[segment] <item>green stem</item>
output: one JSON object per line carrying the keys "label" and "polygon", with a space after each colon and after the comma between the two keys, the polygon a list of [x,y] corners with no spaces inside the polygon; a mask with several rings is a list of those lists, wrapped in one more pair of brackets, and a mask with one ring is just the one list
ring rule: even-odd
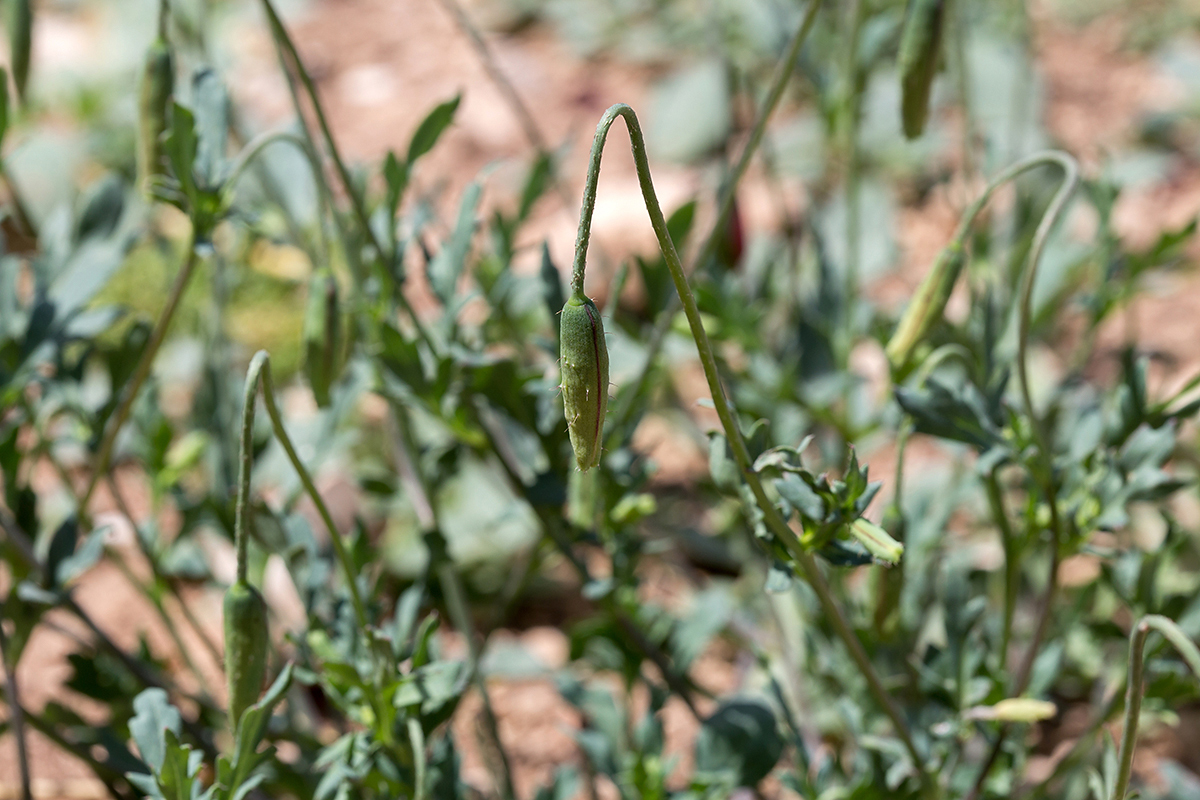
{"label": "green stem", "polygon": [[[6,693],[9,705],[11,725],[16,744],[22,800],[32,800],[31,777],[26,740],[24,710],[20,704],[20,695],[15,660],[2,624],[0,624],[0,659],[3,663],[6,675]],[[1,611],[4,603],[0,603]]]}
{"label": "green stem", "polygon": [[121,399],[105,427],[94,468],[78,505],[81,522],[90,522],[88,504],[100,480],[109,469],[117,436],[128,417],[139,392],[149,374],[155,357],[161,345],[198,260],[194,227],[188,241],[184,263],[174,282],[165,307],[161,313],[132,376],[123,389]]}
{"label": "green stem", "polygon": [[512,777],[512,766],[500,736],[498,722],[490,698],[485,679],[479,670],[481,648],[477,639],[475,627],[470,616],[462,583],[453,564],[447,562],[438,566],[437,573],[443,592],[447,609],[452,622],[466,640],[472,681],[480,695],[485,726],[497,752],[500,764],[500,781],[504,800],[513,800],[517,797]]}
{"label": "green stem", "polygon": [[[249,504],[251,477],[253,462],[253,431],[257,393],[261,369],[267,358],[266,353],[261,351],[254,356],[250,365],[245,383],[243,410],[239,441],[239,464],[235,514],[236,583],[243,584],[247,583]],[[336,538],[337,533],[330,529],[331,538]]]}
{"label": "green stem", "polygon": [[[261,153],[268,146],[277,142],[289,143],[299,150],[306,159],[310,167],[318,194],[319,202],[331,218],[335,218],[335,210],[329,188],[323,178],[321,167],[316,153],[309,145],[307,140],[288,131],[270,131],[258,135],[245,144],[234,163],[224,185],[226,192],[234,189],[247,168]],[[324,225],[318,220],[319,245],[322,251],[328,252],[328,243],[325,238]],[[343,240],[343,249],[347,249]]]}
{"label": "green stem", "polygon": [[[860,33],[865,14],[864,3],[859,0],[852,0],[848,13],[850,18],[845,50],[844,78],[845,82],[845,93],[843,100],[844,149],[846,160],[845,189],[846,203],[846,244],[845,305],[846,315],[844,331],[849,339],[849,325],[853,318],[853,309],[858,290],[860,267],[859,259],[860,221],[860,168],[858,148],[859,105],[858,50]],[[849,340],[844,343],[848,349]]]}
{"label": "green stem", "polygon": [[364,603],[357,582],[358,574],[330,512],[298,454],[285,428],[277,405],[268,352],[259,350],[253,357],[248,368],[246,386],[246,408],[243,415],[243,449],[241,460],[239,488],[235,522],[235,537],[239,551],[239,579],[244,580],[244,559],[251,458],[248,441],[253,421],[253,405],[257,385],[261,379],[264,401],[275,435],[327,529],[336,556],[343,573],[361,631],[367,632],[369,625]]}
{"label": "green stem", "polygon": [[817,594],[824,612],[866,680],[870,691],[892,723],[924,781],[931,781],[902,714],[888,693],[867,654],[838,605],[813,556],[805,551],[798,538],[772,503],[752,466],[752,461],[734,412],[723,390],[711,344],[703,327],[700,313],[671,238],[652,183],[643,137],[635,112],[626,104],[617,104],[606,111],[597,127],[587,180],[577,245],[573,286],[582,286],[582,273],[602,151],[609,129],[618,117],[624,118],[630,135],[632,152],[641,189],[651,222],[688,320],[717,413],[735,458],[762,512],[767,527],[788,549]]}
{"label": "green stem", "polygon": [[380,256],[386,255],[372,228],[363,202],[335,143],[325,114],[314,84],[291,38],[273,6],[271,0],[262,0],[262,4],[269,21],[274,38],[286,55],[286,60],[290,62],[310,101],[329,154],[364,234]]}
{"label": "green stem", "polygon": [[1146,640],[1151,630],[1157,630],[1173,645],[1195,675],[1200,679],[1200,650],[1174,622],[1164,616],[1146,615],[1131,632],[1124,730],[1119,757],[1119,769],[1111,800],[1125,800],[1131,775],[1133,755],[1136,745],[1137,731],[1144,690],[1144,650]]}
{"label": "green stem", "polygon": [[[1010,696],[1019,696],[1025,689],[1047,628],[1058,586],[1058,569],[1061,557],[1062,531],[1053,466],[1053,453],[1044,420],[1039,417],[1032,401],[1028,377],[1028,342],[1032,316],[1031,301],[1041,254],[1048,238],[1079,181],[1078,163],[1069,155],[1056,151],[1047,151],[1023,159],[997,175],[963,217],[956,234],[955,244],[962,245],[974,221],[996,189],[1005,182],[1036,166],[1053,163],[1058,165],[1064,173],[1062,182],[1038,224],[1022,276],[1019,294],[1019,317],[1017,369],[1022,399],[1027,411],[1041,463],[1030,471],[1044,496],[1049,510],[1052,545],[1048,582],[1033,637],[1010,691]],[[969,800],[978,797],[986,778],[999,755],[1010,726],[1005,725],[1001,729],[996,741],[968,796]]]}
{"label": "green stem", "polygon": [[[395,254],[384,249],[371,226],[364,202],[356,188],[335,142],[315,85],[286,29],[273,6],[271,0],[261,0],[268,19],[281,64],[287,76],[295,110],[306,138],[313,152],[317,151],[316,142],[303,113],[298,95],[292,86],[291,77],[293,69],[311,103],[322,137],[363,234],[374,249],[379,259],[390,262]],[[434,340],[402,292],[394,293],[400,306],[409,317],[422,341],[435,353],[439,351]],[[352,267],[358,263],[357,255],[348,249],[347,258]],[[325,182],[324,171],[318,170],[318,181]],[[360,284],[364,282],[364,275],[356,274],[355,279]]]}
{"label": "green stem", "polygon": [[1000,651],[1001,665],[1007,663],[1007,654],[1010,642],[1020,581],[1019,546],[1004,508],[1001,488],[994,469],[985,480],[989,505],[993,519],[1000,532],[1005,561],[1004,604]]}
{"label": "green stem", "polygon": [[[814,24],[821,0],[810,0],[808,8],[783,57],[778,63],[765,101],[759,111],[748,140],[737,162],[721,190],[716,218],[703,244],[693,261],[693,270],[702,267],[711,257],[725,231],[734,203],[737,187],[747,170],[754,154],[763,140],[767,125],[782,98],[785,89],[795,67],[804,43]],[[613,435],[621,435],[636,400],[642,393],[651,373],[652,367],[664,343],[679,304],[678,297],[672,297],[665,309],[660,312],[646,349],[645,361],[631,388],[623,392],[614,414]]]}

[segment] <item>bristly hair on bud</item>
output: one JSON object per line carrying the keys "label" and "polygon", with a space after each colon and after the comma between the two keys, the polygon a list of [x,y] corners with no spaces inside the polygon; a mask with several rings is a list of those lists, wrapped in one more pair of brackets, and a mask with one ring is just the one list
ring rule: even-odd
{"label": "bristly hair on bud", "polygon": [[585,471],[597,465],[600,461],[603,426],[608,400],[609,360],[601,315],[594,302],[576,289],[563,307],[560,319],[560,362],[561,384],[569,435],[579,470]]}

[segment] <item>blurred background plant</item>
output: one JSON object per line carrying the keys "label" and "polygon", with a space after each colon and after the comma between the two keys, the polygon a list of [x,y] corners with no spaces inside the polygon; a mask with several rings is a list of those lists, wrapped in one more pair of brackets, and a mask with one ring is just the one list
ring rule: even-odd
{"label": "blurred background plant", "polygon": [[[1200,636],[1194,326],[1199,14],[1187,3],[946,3],[926,130],[905,139],[898,60],[906,2],[492,0],[424,2],[106,4],[8,1],[11,86],[0,122],[5,197],[0,275],[0,469],[3,475],[0,643],[8,695],[0,752],[4,792],[18,796],[572,797],[1123,798],[1129,777],[1145,797],[1193,798],[1200,787],[1198,687],[1186,646]],[[613,385],[600,468],[576,473],[558,393],[557,332],[593,124],[616,101],[640,110],[655,184],[754,468],[748,475],[718,419],[665,256],[654,244],[619,126],[600,183],[587,288],[605,314]],[[246,368],[257,349],[269,350],[275,375],[249,433],[253,460],[245,570],[269,605],[271,687],[233,735],[226,713],[219,596],[235,578],[235,501]],[[918,284],[956,234],[965,255],[962,279],[901,364],[883,350]],[[1064,178],[1054,167],[1033,169],[998,190],[970,227],[958,225],[991,176],[1049,146],[1078,158],[1083,179],[1041,249],[1034,236]],[[174,80],[150,154],[141,76],[161,22]],[[794,521],[799,546],[780,538],[770,516]],[[1141,748],[1121,732],[1141,716]],[[879,530],[904,544],[894,561]]]}

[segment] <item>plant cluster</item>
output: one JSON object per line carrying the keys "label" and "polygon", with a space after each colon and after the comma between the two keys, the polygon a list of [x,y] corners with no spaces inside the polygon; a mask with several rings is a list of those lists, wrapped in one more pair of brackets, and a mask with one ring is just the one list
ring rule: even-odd
{"label": "plant cluster", "polygon": [[[1200,552],[1179,500],[1194,493],[1195,449],[1186,434],[1200,377],[1166,397],[1151,393],[1147,356],[1129,339],[1112,386],[1088,378],[1100,329],[1121,313],[1145,274],[1176,267],[1194,223],[1137,252],[1122,245],[1111,224],[1118,186],[1082,175],[1070,154],[1049,150],[1010,160],[979,186],[957,229],[898,318],[865,297],[863,207],[875,169],[861,126],[871,76],[884,69],[895,87],[889,123],[912,139],[939,135],[937,81],[942,68],[961,78],[966,1],[809,3],[784,14],[792,23],[747,129],[704,157],[724,166],[705,236],[696,201],[663,213],[637,113],[617,103],[600,118],[590,154],[569,287],[543,244],[535,271],[521,235],[541,197],[564,181],[560,154],[538,149],[516,202],[484,215],[481,180],[464,189],[454,218],[440,227],[433,198],[413,192],[414,178],[456,116],[458,97],[431,110],[402,151],[365,170],[352,169],[336,146],[318,91],[271,0],[259,0],[297,113],[293,128],[244,138],[221,76],[205,64],[202,27],[164,0],[138,95],[138,143],[81,197],[40,218],[27,212],[10,174],[0,275],[0,525],[6,577],[0,627],[11,732],[31,797],[25,739],[33,729],[88,765],[115,798],[516,798],[514,772],[488,682],[520,669],[490,644],[537,592],[569,593],[586,611],[564,621],[571,652],[565,668],[539,671],[579,713],[579,765],[563,765],[536,797],[723,798],[743,787],[815,798],[1127,798],[1140,720],[1160,721],[1199,696]],[[257,280],[242,263],[255,240],[288,241],[313,263],[298,345],[303,367],[283,380],[310,390],[319,411],[308,420],[287,420],[266,351],[242,352],[224,324],[230,295]],[[761,147],[769,168],[779,154],[768,123],[792,86],[815,100],[832,172],[814,183],[821,210],[756,251],[742,247],[736,189]],[[603,304],[586,297],[584,281],[605,140],[618,119],[628,128],[638,180],[660,253],[619,270]],[[179,659],[119,646],[74,597],[74,588],[103,561],[138,589],[172,637]],[[85,625],[65,686],[108,709],[100,725],[61,701],[34,710],[22,702],[18,666],[38,628],[65,616]],[[188,296],[204,290],[213,302],[196,326],[205,352],[189,409],[168,414],[154,365]],[[633,434],[650,415],[666,416],[705,445],[709,470],[685,496],[661,484]],[[106,299],[105,288],[147,248],[180,265],[153,325]],[[28,77],[31,5],[13,0],[13,70],[22,114],[0,92],[0,134],[36,134]],[[232,542],[237,572],[225,590],[223,641],[215,641],[188,606],[192,590],[221,584],[205,536]],[[477,694],[492,785],[467,785],[450,721],[468,694]],[[746,655],[745,692],[714,697],[692,669],[718,640]],[[351,453],[362,502],[340,522],[314,477],[330,453]],[[319,202],[311,218],[295,212],[267,155],[285,147],[299,154]],[[1089,709],[1086,728],[1043,776],[1026,769],[1068,705]],[[703,432],[670,378],[698,359],[720,428]],[[675,560],[697,577],[686,609],[648,598],[646,574]],[[260,591],[269,562],[282,563],[304,611],[302,624],[286,626]],[[662,714],[670,702],[686,706],[698,729],[685,775],[668,747]],[[1094,211],[1098,230],[1087,244],[1069,242],[1060,223],[1073,201]],[[109,542],[101,495],[135,528],[136,554]],[[181,628],[225,668],[227,687],[207,686]],[[935,444],[946,468],[914,472],[905,450],[916,439]],[[120,472],[146,480],[151,513],[135,513],[124,496]],[[886,360],[883,394],[853,367],[864,349]],[[1098,576],[1080,586],[1062,583],[1068,559],[1098,563]],[[413,270],[423,270],[436,307],[418,313],[410,292]],[[1195,781],[1179,771],[1164,797],[1189,797]],[[34,490],[45,467],[59,477],[61,496]],[[631,275],[645,294],[637,309],[619,301]],[[871,470],[862,454],[890,452],[892,471]],[[966,316],[946,319],[955,293],[968,295]],[[1000,187],[1016,187],[1009,208],[990,207]],[[1066,353],[1058,372],[1037,367],[1052,352]],[[761,66],[729,59],[751,84]],[[998,544],[998,564],[979,558],[982,542]],[[184,241],[168,236],[168,220],[186,220]],[[714,157],[741,140],[737,160]]]}

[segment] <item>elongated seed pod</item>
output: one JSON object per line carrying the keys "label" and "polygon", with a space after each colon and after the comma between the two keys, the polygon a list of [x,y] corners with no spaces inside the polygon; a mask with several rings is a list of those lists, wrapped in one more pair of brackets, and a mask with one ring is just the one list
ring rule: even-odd
{"label": "elongated seed pod", "polygon": [[943,249],[907,307],[893,335],[886,346],[885,351],[894,372],[901,377],[906,373],[916,348],[942,316],[954,286],[965,262],[965,250],[956,242]]}
{"label": "elongated seed pod", "polygon": [[326,268],[315,272],[309,287],[309,295],[303,331],[305,350],[305,371],[319,406],[326,407],[331,403],[330,389],[340,375],[342,364],[343,347],[337,283],[331,271]]}
{"label": "elongated seed pod", "polygon": [[8,29],[10,45],[11,68],[19,100],[24,100],[31,58],[33,11],[30,0],[9,0]]}
{"label": "elongated seed pod", "polygon": [[224,598],[225,667],[228,687],[229,726],[236,732],[242,713],[259,699],[266,675],[269,640],[266,604],[261,594],[247,582],[239,580],[229,587]]}
{"label": "elongated seed pod", "polygon": [[902,89],[902,116],[905,135],[910,139],[919,137],[923,132],[928,115],[931,89],[937,68],[941,49],[942,30],[947,0],[909,0],[900,44],[899,61]]}
{"label": "elongated seed pod", "polygon": [[149,196],[155,178],[166,173],[166,165],[163,138],[168,122],[168,113],[172,100],[174,80],[174,60],[171,46],[161,32],[147,51],[140,90],[137,165],[139,182],[144,193]]}
{"label": "elongated seed pod", "polygon": [[597,465],[600,461],[603,424],[608,402],[609,360],[601,315],[594,302],[576,290],[564,305],[560,319],[560,354],[561,386],[570,439],[579,469],[585,471]]}

